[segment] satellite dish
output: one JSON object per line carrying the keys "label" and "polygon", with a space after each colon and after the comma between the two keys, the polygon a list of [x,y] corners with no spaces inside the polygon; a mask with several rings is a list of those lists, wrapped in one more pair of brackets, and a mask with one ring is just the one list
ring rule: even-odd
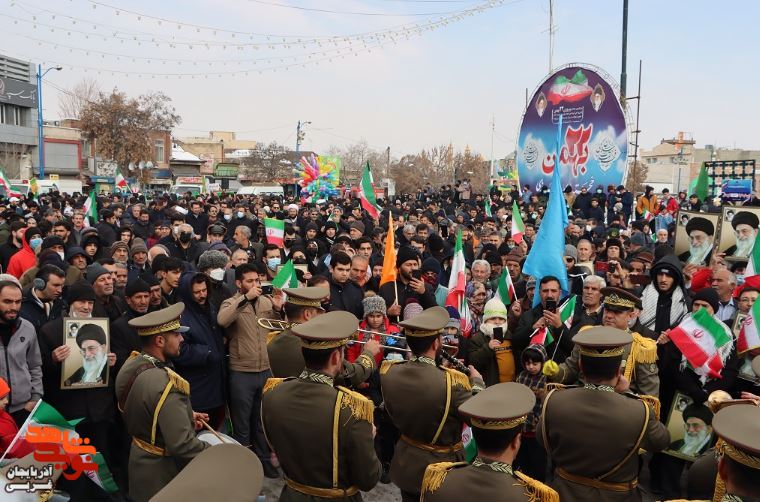
{"label": "satellite dish", "polygon": [[128,168],[131,172],[132,171],[135,169],[135,164],[132,162],[130,162],[128,166]]}
{"label": "satellite dish", "polygon": [[140,161],[139,164],[139,169],[141,170],[145,169],[146,165],[147,164],[143,161]]}
{"label": "satellite dish", "polygon": [[151,161],[148,161],[145,165],[146,168],[151,169],[155,166],[154,165]]}

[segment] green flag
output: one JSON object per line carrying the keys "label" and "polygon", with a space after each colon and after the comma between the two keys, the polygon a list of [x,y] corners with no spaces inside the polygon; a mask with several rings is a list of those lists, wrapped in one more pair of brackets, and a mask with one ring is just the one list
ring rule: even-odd
{"label": "green flag", "polygon": [[278,272],[272,281],[272,285],[277,289],[290,288],[298,288],[298,282],[292,260],[288,260],[282,268]]}
{"label": "green flag", "polygon": [[706,165],[707,164],[703,163],[700,170],[694,189],[694,193],[698,196],[701,202],[705,202],[709,195],[709,179]]}

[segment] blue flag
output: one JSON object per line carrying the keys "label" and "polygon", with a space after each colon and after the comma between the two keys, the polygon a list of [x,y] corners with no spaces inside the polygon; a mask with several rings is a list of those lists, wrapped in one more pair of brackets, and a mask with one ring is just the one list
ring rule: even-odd
{"label": "blue flag", "polygon": [[539,287],[540,281],[543,277],[554,276],[559,279],[563,298],[569,294],[568,280],[566,268],[564,261],[565,245],[565,230],[568,224],[568,217],[566,207],[566,202],[563,196],[559,161],[561,144],[562,114],[559,118],[555,162],[547,208],[541,222],[534,242],[523,266],[523,273],[534,277],[537,285],[533,303],[534,307],[540,303]]}

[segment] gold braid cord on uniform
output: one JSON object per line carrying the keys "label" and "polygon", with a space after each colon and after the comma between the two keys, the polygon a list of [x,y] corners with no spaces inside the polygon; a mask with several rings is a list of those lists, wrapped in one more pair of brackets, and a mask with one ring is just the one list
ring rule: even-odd
{"label": "gold braid cord on uniform", "polygon": [[273,389],[284,381],[285,381],[285,378],[277,378],[272,377],[268,378],[263,388],[263,392],[264,394]]}
{"label": "gold braid cord on uniform", "polygon": [[366,421],[373,425],[374,404],[373,402],[361,394],[350,390],[341,386],[336,387],[342,392],[341,408],[349,408],[351,412],[352,417]]}
{"label": "gold braid cord on uniform", "polygon": [[644,337],[637,333],[632,333],[633,340],[628,358],[625,365],[624,376],[631,382],[634,377],[633,373],[635,369],[635,364],[654,364],[657,360],[657,346],[655,341],[648,338]]}
{"label": "gold braid cord on uniform", "polygon": [[473,417],[471,419],[471,425],[480,429],[495,430],[502,430],[511,429],[526,422],[527,415],[508,420],[503,420],[499,421],[493,420],[485,420]]}
{"label": "gold braid cord on uniform", "polygon": [[444,481],[448,471],[454,467],[467,465],[467,462],[441,462],[428,465],[423,477],[421,491],[424,495],[425,492],[433,492],[440,488]]}
{"label": "gold braid cord on uniform", "polygon": [[660,419],[661,407],[660,401],[657,397],[648,395],[638,395],[637,397],[642,401],[651,406],[654,414],[658,421]]}
{"label": "gold braid cord on uniform", "polygon": [[398,363],[401,361],[389,360],[384,360],[381,365],[380,368],[379,373],[382,375],[386,374],[390,369],[393,365]]}
{"label": "gold braid cord on uniform", "polygon": [[[725,483],[719,473],[717,473],[716,476],[714,493],[713,498],[713,502],[720,502],[723,498],[726,493],[726,488]],[[724,447],[725,443],[723,439],[719,438],[715,446],[715,452],[722,452]]]}
{"label": "gold braid cord on uniform", "polygon": [[375,361],[373,357],[366,354],[361,354],[355,361],[365,368],[370,369],[374,369],[375,365]]}
{"label": "gold braid cord on uniform", "polygon": [[736,448],[731,444],[724,441],[716,444],[716,450],[721,454],[726,455],[733,460],[753,469],[760,469],[760,457],[754,456],[747,453]]}
{"label": "gold braid cord on uniform", "polygon": [[190,385],[188,381],[183,378],[178,374],[172,370],[168,368],[166,368],[168,375],[170,381],[175,389],[182,393],[186,395],[190,395]]}
{"label": "gold braid cord on uniform", "polygon": [[468,377],[463,373],[457,370],[450,368],[443,368],[451,377],[452,386],[456,386],[461,387],[468,391],[472,390],[472,387]]}
{"label": "gold braid cord on uniform", "polygon": [[528,497],[528,502],[560,502],[559,493],[547,485],[541,482],[531,478],[524,474],[518,471],[514,471],[514,476],[519,479],[526,489],[525,495]]}
{"label": "gold braid cord on uniform", "polygon": [[266,344],[269,345],[276,336],[282,332],[280,331],[271,331],[267,333],[266,340]]}

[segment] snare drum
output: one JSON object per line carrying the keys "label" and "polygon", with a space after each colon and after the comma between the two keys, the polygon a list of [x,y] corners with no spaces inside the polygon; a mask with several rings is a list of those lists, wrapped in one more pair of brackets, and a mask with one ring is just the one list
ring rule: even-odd
{"label": "snare drum", "polygon": [[[207,430],[203,430],[196,435],[198,439],[207,443],[211,445],[216,445],[224,443],[240,445],[240,443],[229,436],[223,433],[219,432],[214,433]],[[220,441],[219,437],[221,437],[223,441]]]}

